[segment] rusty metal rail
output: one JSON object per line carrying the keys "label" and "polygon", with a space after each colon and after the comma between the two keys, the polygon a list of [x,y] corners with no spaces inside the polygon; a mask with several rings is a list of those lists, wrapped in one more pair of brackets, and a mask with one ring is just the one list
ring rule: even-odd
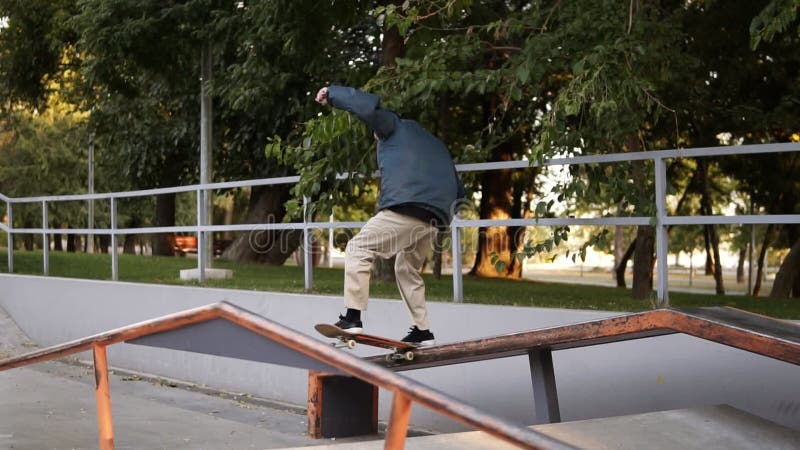
{"label": "rusty metal rail", "polygon": [[678,333],[682,333],[748,351],[800,366],[800,325],[727,307],[677,309],[667,308],[597,320],[444,345],[417,350],[413,361],[386,362],[382,357],[371,357],[366,359],[396,371],[401,371],[524,355],[528,355],[534,396],[535,424],[561,422],[552,353],[558,350]]}
{"label": "rusty metal rail", "polygon": [[99,445],[102,450],[114,449],[114,440],[106,352],[106,346],[218,319],[223,319],[333,368],[394,393],[391,415],[385,443],[385,449],[403,449],[413,401],[439,413],[519,447],[527,449],[575,449],[566,443],[483,412],[448,395],[382,367],[372,364],[338,349],[244,309],[226,302],[221,302],[120,328],[0,361],[0,371],[6,370],[55,359],[89,350],[93,350],[96,384],[96,398],[98,414]]}
{"label": "rusty metal rail", "polygon": [[763,316],[728,307],[708,307],[679,309],[667,308],[572,324],[443,345],[416,350],[414,361],[387,362],[380,356],[366,359],[399,371],[524,355],[536,350],[559,350],[678,333],[682,333],[727,345],[794,364],[800,365],[800,326],[792,323]]}

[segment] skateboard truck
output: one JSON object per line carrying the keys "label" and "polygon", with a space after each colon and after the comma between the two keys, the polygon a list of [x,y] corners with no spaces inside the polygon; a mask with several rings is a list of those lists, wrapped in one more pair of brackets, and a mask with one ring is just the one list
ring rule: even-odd
{"label": "skateboard truck", "polygon": [[353,349],[357,343],[391,350],[392,352],[385,356],[386,362],[411,361],[414,359],[414,350],[416,345],[401,341],[361,333],[357,334],[351,334],[331,324],[318,324],[314,327],[321,334],[327,337],[337,339],[330,344],[336,348],[344,348]]}
{"label": "skateboard truck", "polygon": [[355,348],[357,342],[353,339],[339,338],[337,342],[332,342],[331,345],[337,348],[347,348],[351,349]]}
{"label": "skateboard truck", "polygon": [[[385,360],[388,362],[403,361],[401,360],[412,361],[414,358],[414,352],[410,350],[407,350],[392,348],[393,353],[385,355]],[[357,340],[348,338],[342,337],[330,344],[336,348],[345,348],[352,349],[356,347]]]}
{"label": "skateboard truck", "polygon": [[413,351],[407,350],[408,351],[400,352],[396,351],[393,353],[385,355],[385,360],[388,362],[392,362],[404,360],[408,361],[412,361],[414,359],[414,355]]}

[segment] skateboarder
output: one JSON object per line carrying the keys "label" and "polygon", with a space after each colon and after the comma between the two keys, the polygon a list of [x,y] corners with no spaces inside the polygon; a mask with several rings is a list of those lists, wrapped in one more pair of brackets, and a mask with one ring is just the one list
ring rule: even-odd
{"label": "skateboarder", "polygon": [[395,112],[381,108],[379,97],[350,87],[331,86],[321,88],[316,95],[316,101],[352,113],[371,129],[377,142],[377,156],[380,175],[380,191],[377,212],[347,245],[345,255],[344,296],[346,311],[335,325],[353,334],[362,332],[361,312],[367,309],[371,268],[375,258],[396,256],[395,271],[398,288],[408,308],[413,326],[403,341],[425,346],[436,342],[428,324],[424,282],[420,270],[431,246],[432,239],[439,228],[447,227],[450,223],[457,200],[464,197],[464,189],[459,179],[449,152],[445,144],[420,126],[417,122],[399,117]]}

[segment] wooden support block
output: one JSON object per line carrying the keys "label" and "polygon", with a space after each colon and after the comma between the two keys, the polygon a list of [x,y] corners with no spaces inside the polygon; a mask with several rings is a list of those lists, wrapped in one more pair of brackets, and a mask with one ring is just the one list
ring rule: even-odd
{"label": "wooden support block", "polygon": [[377,434],[378,410],[378,388],[359,379],[347,376],[335,375],[309,370],[308,409],[309,436],[317,439],[321,438],[344,437],[373,434]]}

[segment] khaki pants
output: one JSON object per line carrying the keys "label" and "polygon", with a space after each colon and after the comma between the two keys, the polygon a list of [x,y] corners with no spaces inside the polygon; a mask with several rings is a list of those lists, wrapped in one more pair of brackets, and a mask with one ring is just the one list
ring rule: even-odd
{"label": "khaki pants", "polygon": [[346,249],[345,266],[344,294],[346,307],[363,311],[367,309],[370,275],[373,262],[376,256],[386,258],[396,255],[395,272],[398,287],[414,324],[421,330],[429,329],[425,297],[425,289],[423,279],[419,272],[431,246],[432,239],[437,231],[436,227],[417,219],[396,213],[390,210],[382,210],[368,221],[358,234],[348,242]]}

